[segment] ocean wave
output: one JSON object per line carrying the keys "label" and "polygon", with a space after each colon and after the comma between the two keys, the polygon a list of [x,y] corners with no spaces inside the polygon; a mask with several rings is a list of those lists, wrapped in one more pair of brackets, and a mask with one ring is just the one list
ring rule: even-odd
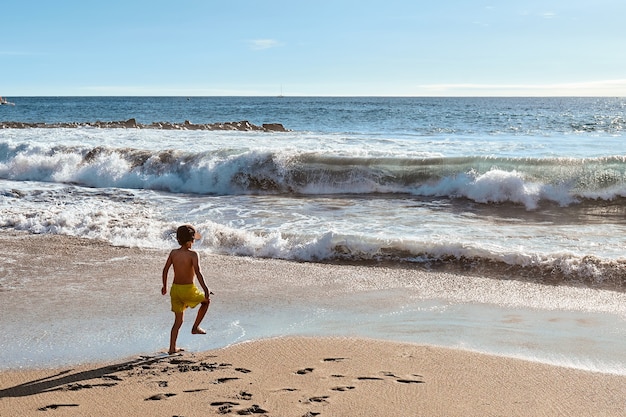
{"label": "ocean wave", "polygon": [[230,255],[275,258],[311,262],[336,262],[360,264],[364,263],[400,267],[420,267],[432,270],[483,275],[498,279],[517,279],[553,285],[580,285],[626,292],[626,261],[600,258],[595,256],[581,256],[570,253],[556,253],[548,254],[495,251],[477,246],[473,247],[465,244],[443,244],[411,242],[402,239],[392,240],[348,236],[329,231],[318,236],[309,238],[283,236],[277,232],[265,235],[247,231],[238,230],[212,223],[203,224],[206,238],[201,242],[201,247],[216,252]]}
{"label": "ocean wave", "polygon": [[403,194],[425,197],[463,198],[483,204],[515,203],[534,211],[543,201],[566,206],[586,200],[608,200],[626,196],[626,157],[621,156],[594,158],[512,158],[479,156],[422,158],[349,156],[315,152],[222,149],[213,151],[191,152],[176,150],[153,151],[129,148],[53,146],[48,148],[26,144],[0,143],[0,178],[18,181],[40,181],[103,188],[111,187],[209,195],[230,195],[259,193],[312,195],[333,194]]}
{"label": "ocean wave", "polygon": [[[321,231],[317,234],[306,233],[290,234],[278,230],[264,231],[241,229],[207,220],[195,224],[203,237],[194,247],[202,252],[236,256],[281,259],[302,262],[343,263],[387,266],[397,268],[422,268],[426,270],[485,276],[496,279],[512,279],[554,285],[584,286],[626,292],[626,260],[602,258],[598,256],[578,254],[567,251],[548,253],[534,252],[530,249],[510,248],[487,245],[483,243],[425,241],[394,237],[380,237],[342,233],[333,230]],[[175,245],[176,223],[159,218],[150,207],[140,204],[129,205],[117,192],[112,200],[109,195],[88,199],[89,203],[51,204],[48,210],[41,211],[37,205],[55,197],[44,192],[31,197],[33,205],[32,210],[24,205],[12,211],[10,204],[3,209],[0,228],[25,231],[40,234],[59,234],[106,241],[113,245],[119,246],[167,249]],[[16,193],[4,192],[6,198],[24,198]],[[68,190],[56,190],[57,194]]]}

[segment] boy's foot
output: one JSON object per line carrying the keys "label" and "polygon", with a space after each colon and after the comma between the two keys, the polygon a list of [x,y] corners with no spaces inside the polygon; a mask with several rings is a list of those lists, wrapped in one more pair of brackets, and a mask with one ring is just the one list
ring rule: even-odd
{"label": "boy's foot", "polygon": [[175,354],[176,353],[182,352],[185,350],[182,348],[177,348],[173,351],[169,351],[168,354],[171,355]]}
{"label": "boy's foot", "polygon": [[206,331],[203,329],[199,327],[195,327],[197,328],[192,329],[191,333],[194,334],[206,334]]}

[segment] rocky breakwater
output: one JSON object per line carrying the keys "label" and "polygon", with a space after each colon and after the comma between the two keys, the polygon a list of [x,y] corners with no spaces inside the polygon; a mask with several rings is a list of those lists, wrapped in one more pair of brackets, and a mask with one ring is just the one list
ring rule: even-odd
{"label": "rocky breakwater", "polygon": [[200,124],[194,124],[187,120],[182,123],[162,122],[154,122],[150,124],[145,124],[139,123],[133,118],[123,121],[70,122],[50,123],[44,123],[14,122],[8,121],[0,122],[0,129],[41,128],[76,128],[81,127],[104,128],[123,128],[176,130],[222,130],[245,131],[276,132],[286,132],[288,131],[281,123],[269,123],[260,125],[255,125],[247,121],[218,123]]}

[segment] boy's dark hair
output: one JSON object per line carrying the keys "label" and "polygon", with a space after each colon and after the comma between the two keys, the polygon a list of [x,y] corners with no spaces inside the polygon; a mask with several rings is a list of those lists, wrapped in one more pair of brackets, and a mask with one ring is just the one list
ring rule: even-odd
{"label": "boy's dark hair", "polygon": [[193,226],[187,224],[182,226],[178,227],[177,231],[176,236],[178,242],[181,246],[190,241],[193,241],[201,238],[200,234],[196,230]]}

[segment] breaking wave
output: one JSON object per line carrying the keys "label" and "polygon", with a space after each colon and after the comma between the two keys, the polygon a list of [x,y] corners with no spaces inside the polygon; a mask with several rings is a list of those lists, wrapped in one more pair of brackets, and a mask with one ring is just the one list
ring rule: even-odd
{"label": "breaking wave", "polygon": [[0,178],[18,181],[37,181],[79,185],[88,187],[142,189],[205,195],[272,194],[322,195],[327,194],[406,194],[425,197],[463,198],[483,204],[512,203],[522,205],[531,211],[544,201],[566,206],[585,200],[608,200],[626,196],[626,157],[620,156],[583,159],[575,158],[436,157],[430,158],[340,156],[315,152],[234,150],[226,149],[194,153],[177,150],[154,151],[126,148],[53,146],[49,148],[24,144],[0,143]]}

